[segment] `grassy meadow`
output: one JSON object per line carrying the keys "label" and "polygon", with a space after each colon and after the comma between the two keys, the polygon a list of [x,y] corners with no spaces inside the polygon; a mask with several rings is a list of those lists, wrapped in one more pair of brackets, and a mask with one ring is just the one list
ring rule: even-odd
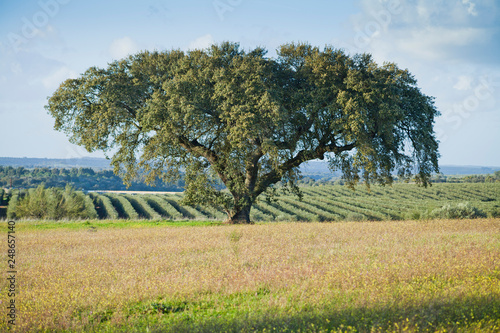
{"label": "grassy meadow", "polygon": [[[459,220],[311,223],[260,223],[253,225],[222,225],[214,223],[143,221],[134,224],[129,221],[17,222],[16,232],[17,270],[17,332],[219,332],[384,332],[389,331],[500,332],[500,218],[485,219]],[[7,280],[0,279],[2,307],[5,312]],[[0,315],[0,332],[7,329],[6,315]],[[1,222],[0,228],[6,240],[7,222]],[[5,240],[1,252],[8,252]]]}

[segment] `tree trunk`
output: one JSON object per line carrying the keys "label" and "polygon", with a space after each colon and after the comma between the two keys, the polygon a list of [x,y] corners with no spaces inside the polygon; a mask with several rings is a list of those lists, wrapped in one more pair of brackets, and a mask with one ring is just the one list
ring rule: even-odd
{"label": "tree trunk", "polygon": [[250,218],[250,214],[251,204],[249,204],[242,207],[236,208],[228,214],[228,219],[225,223],[232,224],[251,224]]}

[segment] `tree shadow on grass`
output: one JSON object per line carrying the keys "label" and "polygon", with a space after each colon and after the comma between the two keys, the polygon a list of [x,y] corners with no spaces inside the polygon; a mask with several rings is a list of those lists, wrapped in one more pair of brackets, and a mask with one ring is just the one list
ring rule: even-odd
{"label": "tree shadow on grass", "polygon": [[445,329],[449,331],[475,331],[481,329],[488,332],[500,331],[500,299],[496,296],[480,297],[480,298],[469,297],[446,302],[436,300],[417,306],[391,306],[366,308],[360,307],[345,308],[341,310],[335,309],[334,305],[320,309],[312,307],[294,311],[290,314],[285,314],[281,311],[271,312],[254,312],[216,313],[207,311],[206,315],[193,319],[187,312],[185,317],[180,316],[177,320],[162,324],[161,320],[148,329],[152,332],[260,332],[264,331],[287,332],[368,332],[375,331],[379,332],[394,331],[433,331]]}

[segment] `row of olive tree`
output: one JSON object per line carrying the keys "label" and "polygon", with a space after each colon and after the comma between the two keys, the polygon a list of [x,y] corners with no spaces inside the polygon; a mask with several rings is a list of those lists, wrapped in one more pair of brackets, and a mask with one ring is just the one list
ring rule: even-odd
{"label": "row of olive tree", "polygon": [[9,203],[7,210],[7,218],[32,219],[94,219],[98,217],[92,200],[81,191],[75,191],[69,184],[65,189],[57,188],[46,188],[42,184],[39,187],[22,192],[21,191],[13,195]]}

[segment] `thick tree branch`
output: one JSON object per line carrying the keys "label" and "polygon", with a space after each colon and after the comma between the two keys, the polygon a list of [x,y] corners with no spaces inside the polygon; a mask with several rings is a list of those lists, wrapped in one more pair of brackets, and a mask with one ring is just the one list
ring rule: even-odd
{"label": "thick tree branch", "polygon": [[228,184],[229,186],[234,179],[221,165],[219,156],[212,150],[199,143],[197,140],[190,140],[184,136],[180,135],[182,136],[178,136],[179,144],[185,149],[189,152],[194,153],[207,159],[217,173],[223,183],[229,188]]}
{"label": "thick tree branch", "polygon": [[194,153],[204,157],[213,165],[216,166],[219,161],[219,157],[211,150],[201,144],[196,140],[190,140],[183,135],[178,136],[179,143],[183,148],[192,153]]}
{"label": "thick tree branch", "polygon": [[259,166],[258,162],[263,155],[260,145],[257,150],[253,153],[250,159],[247,163],[246,168],[246,172],[245,185],[251,194],[254,190],[258,176]]}
{"label": "thick tree branch", "polygon": [[122,102],[121,101],[120,106],[121,106],[135,119],[137,118],[137,114],[135,110],[134,110],[130,107],[124,103]]}

